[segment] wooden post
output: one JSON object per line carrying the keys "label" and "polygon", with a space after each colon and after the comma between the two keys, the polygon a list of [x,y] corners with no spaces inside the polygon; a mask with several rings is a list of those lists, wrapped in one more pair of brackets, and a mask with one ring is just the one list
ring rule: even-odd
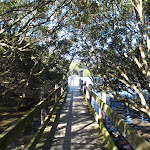
{"label": "wooden post", "polygon": [[[99,108],[99,116],[100,118],[103,122],[104,124],[106,120],[106,115],[105,114],[101,108]],[[105,104],[107,100],[107,97],[106,92],[102,91],[104,92],[101,92],[100,97],[101,101],[102,100]]]}
{"label": "wooden post", "polygon": [[91,103],[92,97],[91,93],[92,89],[92,84],[89,84],[89,89],[91,90],[87,93],[89,93],[88,101],[89,99],[90,105]]}
{"label": "wooden post", "polygon": [[64,85],[64,89],[69,87],[67,86],[71,86],[69,84],[69,80],[67,78],[66,81]]}
{"label": "wooden post", "polygon": [[84,86],[86,86],[86,82],[85,80],[83,88],[84,90],[83,89],[85,96],[86,94],[86,88]]}
{"label": "wooden post", "polygon": [[80,84],[82,90],[83,88],[83,80],[80,80]]}
{"label": "wooden post", "polygon": [[61,95],[64,91],[64,87],[62,85],[61,90]]}
{"label": "wooden post", "polygon": [[[44,120],[46,117],[48,113],[48,105],[43,109],[41,111],[41,124],[43,124]],[[42,90],[40,99],[41,101],[46,97],[46,93],[43,91]],[[49,100],[48,99],[48,101],[49,101]]]}
{"label": "wooden post", "polygon": [[[58,95],[58,90],[55,94],[55,103],[57,101]],[[57,83],[55,86],[55,89],[59,88],[58,87]]]}

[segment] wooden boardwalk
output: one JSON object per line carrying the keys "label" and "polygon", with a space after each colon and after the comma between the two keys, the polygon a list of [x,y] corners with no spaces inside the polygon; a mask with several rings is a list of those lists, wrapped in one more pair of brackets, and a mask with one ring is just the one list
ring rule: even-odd
{"label": "wooden boardwalk", "polygon": [[70,86],[68,91],[66,100],[60,112],[59,118],[57,119],[53,130],[49,135],[43,147],[37,149],[54,150],[77,150],[82,149],[88,150],[86,149],[93,150],[108,150],[106,142],[100,131],[98,124],[94,121],[92,116],[88,110],[87,105],[82,96],[80,92],[80,90],[78,86]]}

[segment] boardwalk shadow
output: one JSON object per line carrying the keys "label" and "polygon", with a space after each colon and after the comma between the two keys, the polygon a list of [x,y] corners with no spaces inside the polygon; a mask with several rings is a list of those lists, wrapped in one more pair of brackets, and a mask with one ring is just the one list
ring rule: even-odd
{"label": "boardwalk shadow", "polygon": [[47,137],[47,140],[46,140],[44,145],[43,146],[38,148],[38,149],[49,150],[51,148],[53,141],[56,129],[57,129],[59,123],[59,119],[60,117],[61,111],[65,103],[66,99],[68,93],[67,92],[65,99],[58,112],[56,115],[56,117],[55,122],[48,124],[52,126],[52,128],[49,133]]}
{"label": "boardwalk shadow", "polygon": [[66,119],[67,122],[65,135],[64,139],[63,150],[67,150],[71,149],[71,134],[72,120],[72,116],[73,118],[72,113],[73,99],[74,92],[71,87],[69,91],[71,96],[69,107],[69,110],[67,116],[67,121]]}
{"label": "boardwalk shadow", "polygon": [[61,109],[57,115],[56,120],[52,127],[51,131],[49,134],[48,139],[45,143],[45,145],[42,149],[46,150],[53,149],[51,150],[58,149],[63,150],[86,149],[93,150],[91,149],[96,149],[107,150],[106,145],[106,143],[103,138],[99,131],[99,129],[96,129],[96,125],[94,121],[91,121],[92,119],[87,110],[87,107],[83,103],[83,99],[81,95],[79,87],[69,87],[66,100],[64,104],[63,105],[63,109]]}

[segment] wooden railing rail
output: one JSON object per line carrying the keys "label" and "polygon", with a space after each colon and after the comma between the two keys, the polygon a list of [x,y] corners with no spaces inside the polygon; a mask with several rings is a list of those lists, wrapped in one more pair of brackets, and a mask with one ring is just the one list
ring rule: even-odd
{"label": "wooden railing rail", "polygon": [[[87,84],[82,85],[84,84],[83,83],[81,80],[81,91],[83,95],[86,100],[86,101],[88,104],[89,109],[93,115],[96,121],[99,125],[101,131],[103,135],[107,142],[108,146],[109,149],[112,150],[118,150],[118,149],[110,135],[108,131],[103,123],[102,119],[101,121],[102,117],[100,120],[100,117],[97,113],[93,107],[91,103],[92,96],[89,92],[88,98],[87,95],[87,89],[83,87]],[[89,88],[91,90],[92,90],[90,86]]]}
{"label": "wooden railing rail", "polygon": [[53,112],[53,111],[58,103],[60,98],[61,98],[64,93],[59,92],[63,90],[61,89],[63,86],[64,92],[67,88],[67,82],[63,82],[58,88],[54,90],[45,98],[41,101],[32,109],[28,112],[22,117],[19,119],[12,125],[1,134],[0,135],[0,149],[6,149],[16,138],[21,132],[23,130],[29,125],[30,125],[33,119],[39,115],[41,110],[45,108],[48,104],[48,99],[53,96],[57,93],[61,93],[61,94],[57,99],[57,100],[54,105],[53,108],[50,109],[49,116],[45,118],[44,122],[41,126],[39,131],[38,132],[40,131],[40,135],[39,133],[35,135],[36,137],[33,143],[35,144],[32,144],[30,143],[29,147],[31,147],[31,145],[36,145],[37,142],[39,137],[41,136],[42,130],[43,132],[45,128]]}
{"label": "wooden railing rail", "polygon": [[31,150],[33,150],[38,142],[38,141],[40,138],[44,130],[49,122],[51,117],[52,117],[53,113],[58,105],[60,101],[60,100],[64,95],[65,89],[56,101],[54,105],[50,110],[43,123],[40,127],[39,129],[29,144],[26,149]]}
{"label": "wooden railing rail", "polygon": [[137,133],[137,131],[127,123],[115,112],[105,103],[89,88],[84,84],[83,85],[83,80],[80,85],[81,85],[81,88],[86,95],[86,92],[89,92],[90,96],[90,97],[94,97],[95,100],[97,100],[99,106],[105,113],[114,124],[127,140],[134,149],[139,150],[150,150],[150,143]]}

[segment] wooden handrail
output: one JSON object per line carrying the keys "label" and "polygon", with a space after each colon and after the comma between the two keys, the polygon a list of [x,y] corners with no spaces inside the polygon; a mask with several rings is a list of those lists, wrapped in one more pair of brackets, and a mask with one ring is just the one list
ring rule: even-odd
{"label": "wooden handrail", "polygon": [[33,118],[35,118],[46,105],[47,107],[48,99],[49,97],[54,95],[62,86],[66,85],[66,82],[65,82],[61,84],[58,88],[53,91],[45,98],[41,101],[31,110],[27,112],[24,116],[19,119],[12,125],[2,133],[0,135],[0,148],[2,149],[6,149],[8,145],[10,145],[13,141],[20,133],[24,128],[25,128],[32,122]]}
{"label": "wooden handrail", "polygon": [[58,104],[60,99],[61,99],[64,94],[65,91],[64,91],[57,100],[53,107],[51,108],[43,123],[40,127],[36,134],[33,138],[29,144],[26,149],[31,150],[33,150],[35,147],[43,132],[49,122],[49,121],[52,116],[52,115],[56,108]]}
{"label": "wooden handrail", "polygon": [[98,100],[98,104],[99,106],[105,113],[114,124],[127,140],[134,149],[139,150],[150,150],[150,143],[137,133],[137,131],[127,123],[121,118],[120,118],[116,112],[115,112],[105,103],[91,90],[82,83],[81,87],[82,86],[86,90],[93,96],[95,100]]}
{"label": "wooden handrail", "polygon": [[82,93],[84,97],[88,103],[88,106],[94,117],[96,121],[99,125],[101,131],[108,144],[108,148],[111,150],[118,150],[118,149],[110,135],[108,131],[104,125],[102,121],[99,117],[95,110],[91,104],[90,100],[89,102],[88,99],[85,94],[83,90],[82,91],[82,87],[81,89]]}

